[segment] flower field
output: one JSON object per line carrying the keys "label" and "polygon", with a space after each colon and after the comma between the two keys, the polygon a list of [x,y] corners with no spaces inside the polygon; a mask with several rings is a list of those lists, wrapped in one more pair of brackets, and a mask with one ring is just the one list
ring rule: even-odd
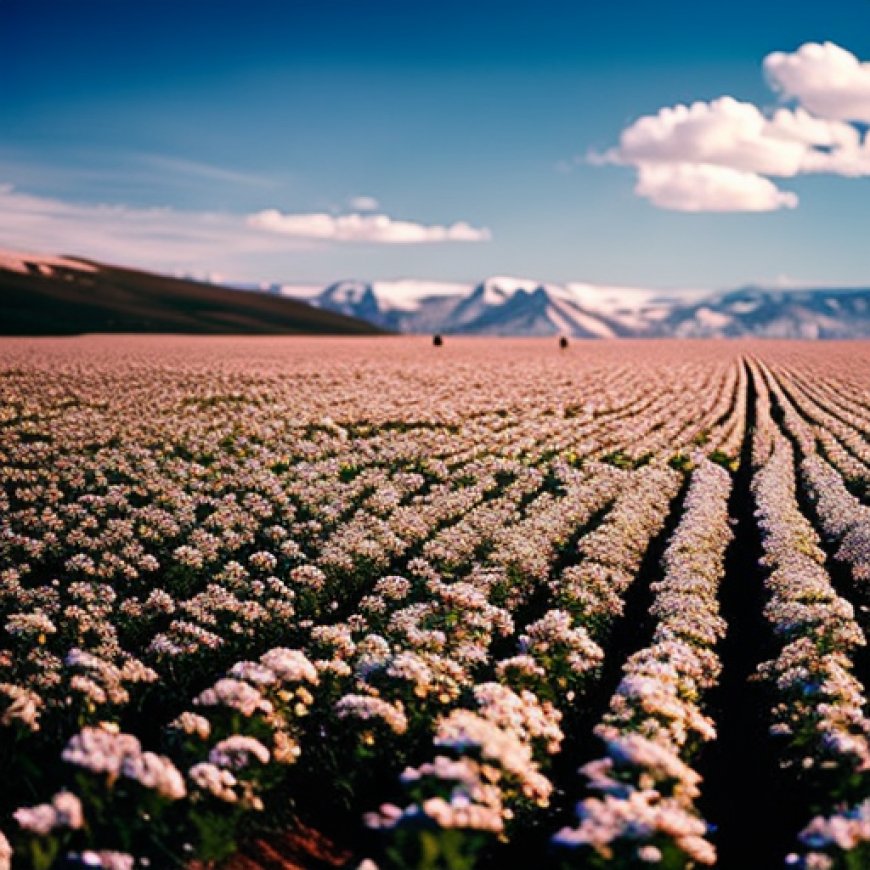
{"label": "flower field", "polygon": [[555,341],[448,339],[440,349],[421,338],[261,339],[118,337],[0,341],[0,868],[282,867],[473,868],[783,867],[852,870],[870,867],[870,391],[870,347],[859,343],[577,342],[561,352]]}

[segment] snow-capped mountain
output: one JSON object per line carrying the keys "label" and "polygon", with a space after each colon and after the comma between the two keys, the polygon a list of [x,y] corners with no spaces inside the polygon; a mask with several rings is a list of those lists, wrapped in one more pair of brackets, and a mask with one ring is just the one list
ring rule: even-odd
{"label": "snow-capped mountain", "polygon": [[682,337],[712,337],[825,338],[870,338],[870,288],[846,289],[775,290],[756,287],[747,287],[700,300],[693,305],[675,308],[661,325],[661,334]]}
{"label": "snow-capped mountain", "polygon": [[[317,307],[360,318],[397,332],[529,336],[563,335],[586,338],[640,337],[724,337],[757,336],[784,338],[870,338],[870,289],[821,289],[789,290],[749,287],[729,292],[687,291],[675,292],[574,283],[560,285],[498,275],[476,285],[420,281],[343,281],[330,285],[314,296],[306,292],[307,300]],[[280,292],[296,296],[290,284]]]}
{"label": "snow-capped mountain", "polygon": [[[341,281],[326,288],[310,302],[320,307],[362,318],[398,332],[543,336],[559,334],[588,337],[611,337],[631,333],[638,311],[646,308],[648,292],[627,290],[617,294],[617,288],[600,288],[614,292],[602,293],[597,307],[581,303],[590,285],[563,286],[525,279],[498,276],[489,278],[476,285],[412,281],[376,282]],[[624,315],[629,322],[624,326],[620,320]]]}

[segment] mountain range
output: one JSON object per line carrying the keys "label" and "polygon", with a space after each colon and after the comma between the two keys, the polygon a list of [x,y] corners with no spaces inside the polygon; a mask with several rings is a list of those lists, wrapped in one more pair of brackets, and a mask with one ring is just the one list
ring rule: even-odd
{"label": "mountain range", "polygon": [[[686,291],[672,292],[571,283],[561,285],[507,277],[491,277],[476,285],[406,281],[382,282],[339,281],[314,294],[306,287],[304,297],[314,307],[358,318],[396,332],[516,336],[566,335],[579,338],[650,337],[722,338],[726,337],[815,338],[870,338],[870,288],[779,289],[751,286],[725,292]],[[276,291],[294,296],[293,286],[283,286]]]}
{"label": "mountain range", "polygon": [[112,266],[80,257],[25,254],[0,250],[0,335],[72,334],[83,332],[179,332],[212,334],[373,334],[381,332],[508,336],[566,336],[579,338],[668,337],[870,338],[870,288],[785,289],[750,286],[726,292],[653,290],[575,283],[558,284],[501,276],[470,284],[412,280],[380,281],[340,281],[324,288],[314,285],[224,285]]}

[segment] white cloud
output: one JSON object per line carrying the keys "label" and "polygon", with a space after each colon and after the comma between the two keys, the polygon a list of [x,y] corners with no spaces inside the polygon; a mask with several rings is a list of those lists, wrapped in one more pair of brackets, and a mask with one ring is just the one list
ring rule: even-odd
{"label": "white cloud", "polygon": [[[0,247],[55,254],[70,254],[91,257],[112,263],[133,265],[165,271],[183,271],[209,269],[225,263],[221,268],[232,268],[232,264],[247,256],[311,249],[316,243],[356,240],[346,219],[329,218],[327,224],[338,220],[346,229],[342,232],[301,233],[283,232],[270,225],[269,214],[286,219],[311,217],[267,212],[249,216],[222,212],[181,211],[170,208],[141,208],[119,205],[76,203],[34,195],[0,184]],[[374,242],[478,240],[489,237],[489,233],[460,222],[449,227],[429,227],[377,217],[346,216],[362,220],[361,240]]]}
{"label": "white cloud", "polygon": [[349,214],[336,216],[325,213],[286,214],[274,209],[269,209],[247,217],[248,226],[295,238],[323,241],[354,242],[389,244],[404,244],[450,242],[477,242],[489,240],[491,236],[487,228],[476,228],[464,222],[458,222],[447,226],[422,224],[404,220],[397,220],[383,214]]}
{"label": "white cloud", "polygon": [[793,53],[773,52],[764,59],[764,69],[773,87],[786,97],[795,99],[813,113],[822,117],[847,121],[860,121],[870,123],[870,62],[861,62],[854,54],[831,42],[822,43],[806,43]]}
{"label": "white cloud", "polygon": [[379,201],[374,196],[360,195],[361,196],[351,197],[348,201],[349,206],[356,211],[369,212],[376,211],[380,206]]}
{"label": "white cloud", "polygon": [[638,177],[635,192],[660,208],[688,212],[726,212],[737,211],[758,212],[797,207],[798,199],[794,193],[782,191],[770,180],[756,173],[711,164],[697,163],[648,163],[638,165]]}
{"label": "white cloud", "polygon": [[646,162],[705,163],[769,175],[793,177],[802,171],[806,155],[816,147],[854,149],[861,142],[857,131],[848,124],[817,119],[802,110],[780,109],[769,119],[754,105],[726,96],[716,100],[663,108],[657,114],[640,118],[623,131],[619,146],[610,153],[614,161],[635,165]]}
{"label": "white cloud", "polygon": [[649,162],[706,163],[729,166],[749,171],[793,176],[798,170],[803,148],[799,143],[771,139],[765,135],[766,120],[754,105],[737,101],[730,97],[723,97],[710,103],[696,102],[690,106],[678,105],[661,109],[657,114],[640,118],[623,131],[616,154],[621,161],[630,164]]}
{"label": "white cloud", "polygon": [[637,193],[662,208],[690,211],[764,211],[797,206],[797,196],[779,189],[767,176],[789,178],[808,173],[825,173],[854,177],[870,175],[870,138],[850,121],[870,119],[870,64],[862,64],[850,53],[830,43],[804,45],[795,54],[773,53],[763,63],[771,81],[784,95],[797,97],[803,105],[766,112],[753,104],[725,96],[712,101],[666,107],[638,119],[623,130],[618,146],[603,153],[590,155],[587,161],[595,165],[614,164],[634,166],[638,173]]}

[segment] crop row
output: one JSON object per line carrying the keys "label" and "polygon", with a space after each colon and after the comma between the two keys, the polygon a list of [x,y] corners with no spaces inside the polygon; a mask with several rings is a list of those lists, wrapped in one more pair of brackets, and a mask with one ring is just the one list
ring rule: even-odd
{"label": "crop row", "polygon": [[[324,830],[352,854],[394,868],[496,866],[513,842],[564,866],[692,866],[716,861],[716,835],[702,811],[704,757],[718,730],[709,699],[731,664],[722,654],[721,583],[732,537],[729,504],[751,498],[764,546],[764,613],[774,657],[760,666],[778,760],[806,806],[806,827],[794,831],[794,864],[846,867],[865,858],[870,757],[863,670],[869,520],[860,489],[869,411],[857,399],[866,367],[844,378],[808,353],[784,350],[747,357],[724,347],[615,346],[556,356],[534,346],[446,348],[441,357],[412,343],[321,343],[317,360],[294,345],[217,342],[194,351],[172,339],[158,357],[146,342],[117,347],[101,339],[88,348],[47,344],[39,355],[26,342],[6,349],[0,424],[0,733],[0,770],[14,786],[0,800],[0,826],[15,848],[16,868],[173,866],[224,858],[260,831],[303,824]],[[650,602],[635,638],[625,616],[629,600]],[[734,493],[734,470],[751,454],[752,488]],[[848,573],[847,589],[828,570],[833,564]]]}

